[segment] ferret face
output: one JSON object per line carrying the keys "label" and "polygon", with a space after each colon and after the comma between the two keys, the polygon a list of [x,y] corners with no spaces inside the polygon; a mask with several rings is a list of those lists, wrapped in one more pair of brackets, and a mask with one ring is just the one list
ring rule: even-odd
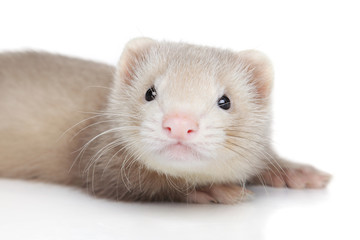
{"label": "ferret face", "polygon": [[246,59],[246,52],[243,56],[233,52],[185,44],[161,43],[146,39],[137,39],[129,43],[120,61],[114,89],[110,99],[109,110],[116,113],[116,124],[127,127],[117,134],[126,144],[129,154],[148,168],[168,175],[184,178],[190,182],[199,184],[213,181],[230,182],[240,182],[256,172],[263,167],[267,143],[269,119],[268,106],[268,89],[267,82],[263,80],[256,82],[253,78],[260,75],[256,70],[257,65],[252,66],[253,59]]}

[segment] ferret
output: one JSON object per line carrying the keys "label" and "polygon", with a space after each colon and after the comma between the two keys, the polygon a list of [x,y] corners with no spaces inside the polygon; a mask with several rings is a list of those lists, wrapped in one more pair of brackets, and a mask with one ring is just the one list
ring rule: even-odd
{"label": "ferret", "polygon": [[234,51],[174,42],[161,42],[146,38],[136,38],[127,43],[116,67],[90,61],[42,52],[6,52],[0,54],[0,177],[27,179],[77,186],[85,189],[96,196],[125,201],[166,201],[196,203],[213,203],[232,204],[244,199],[251,193],[246,188],[247,184],[261,184],[275,187],[304,188],[324,188],[330,180],[330,175],[310,166],[286,161],[274,152],[271,142],[271,92],[273,84],[273,69],[270,60],[262,53],[256,50]]}

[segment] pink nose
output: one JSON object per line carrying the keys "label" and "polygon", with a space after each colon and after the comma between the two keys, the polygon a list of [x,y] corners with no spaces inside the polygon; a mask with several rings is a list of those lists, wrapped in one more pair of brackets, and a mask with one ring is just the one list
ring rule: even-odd
{"label": "pink nose", "polygon": [[170,116],[166,116],[163,121],[162,126],[163,128],[166,132],[169,137],[172,138],[180,140],[188,140],[193,137],[197,133],[198,129],[198,123],[191,118],[185,115],[172,115]]}

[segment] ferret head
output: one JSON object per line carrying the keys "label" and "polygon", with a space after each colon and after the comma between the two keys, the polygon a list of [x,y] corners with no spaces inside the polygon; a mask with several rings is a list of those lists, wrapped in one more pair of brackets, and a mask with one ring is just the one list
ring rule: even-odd
{"label": "ferret head", "polygon": [[271,64],[264,55],[256,51],[235,52],[181,43],[161,42],[142,38],[129,41],[120,59],[108,108],[120,130],[116,134],[121,141],[129,156],[149,169],[172,176],[183,178],[193,183],[226,182],[241,182],[263,167],[265,163],[269,132],[269,99],[273,77]]}

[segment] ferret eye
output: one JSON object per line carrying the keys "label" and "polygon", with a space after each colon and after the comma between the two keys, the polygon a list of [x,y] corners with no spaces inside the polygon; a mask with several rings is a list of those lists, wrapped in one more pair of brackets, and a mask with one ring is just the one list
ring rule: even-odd
{"label": "ferret eye", "polygon": [[146,102],[147,101],[151,101],[155,99],[157,94],[156,90],[154,86],[153,86],[149,89],[148,89],[145,95]]}
{"label": "ferret eye", "polygon": [[226,110],[230,109],[231,104],[230,103],[230,99],[225,95],[223,95],[218,101],[218,106],[223,109]]}

